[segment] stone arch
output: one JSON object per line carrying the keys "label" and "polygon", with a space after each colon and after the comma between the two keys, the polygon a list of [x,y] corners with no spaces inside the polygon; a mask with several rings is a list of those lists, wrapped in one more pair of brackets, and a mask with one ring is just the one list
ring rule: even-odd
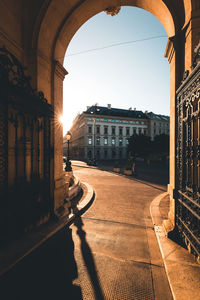
{"label": "stone arch", "polygon": [[[185,53],[181,52],[184,47],[185,29],[191,17],[191,0],[181,0],[178,4],[170,0],[108,0],[101,1],[95,0],[87,0],[73,1],[61,0],[59,1],[53,0],[50,2],[46,0],[42,11],[37,20],[32,43],[33,48],[37,48],[37,68],[35,76],[37,83],[37,89],[44,91],[45,95],[54,106],[56,116],[62,113],[62,102],[63,80],[67,72],[62,66],[66,50],[72,38],[78,29],[89,19],[98,13],[104,11],[109,7],[124,6],[135,6],[146,10],[153,14],[163,25],[168,35],[169,39],[165,55],[168,59],[171,65],[170,78],[170,96],[171,100],[170,109],[171,122],[170,129],[170,181],[169,190],[171,194],[175,185],[175,92],[185,68]],[[54,128],[54,174],[55,188],[54,195],[55,207],[62,205],[64,189],[62,165],[62,130]],[[188,58],[187,66],[191,61],[191,57]],[[173,208],[171,214],[172,220],[174,215]],[[171,206],[173,207],[173,201]]]}
{"label": "stone arch", "polygon": [[61,0],[58,7],[57,1],[53,0],[49,6],[40,27],[40,31],[38,37],[38,43],[37,47],[39,51],[49,58],[52,58],[52,47],[55,48],[54,58],[62,64],[66,49],[70,41],[78,29],[89,19],[98,13],[104,11],[106,8],[114,6],[135,6],[146,10],[153,14],[163,25],[169,37],[173,36],[177,32],[181,25],[175,9],[171,6],[171,12],[167,5],[161,0],[152,0],[151,2],[147,0],[122,0],[94,1],[95,0],[80,1],[74,6],[70,5],[66,0]]}

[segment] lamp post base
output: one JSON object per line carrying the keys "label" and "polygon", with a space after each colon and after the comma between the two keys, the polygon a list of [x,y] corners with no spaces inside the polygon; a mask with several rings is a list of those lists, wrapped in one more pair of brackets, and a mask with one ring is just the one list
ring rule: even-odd
{"label": "lamp post base", "polygon": [[69,172],[72,171],[71,162],[68,157],[67,159],[65,169],[65,171]]}

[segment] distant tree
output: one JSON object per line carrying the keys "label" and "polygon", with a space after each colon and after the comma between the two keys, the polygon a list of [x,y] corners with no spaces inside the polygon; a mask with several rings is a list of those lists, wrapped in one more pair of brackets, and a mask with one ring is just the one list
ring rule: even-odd
{"label": "distant tree", "polygon": [[152,143],[150,137],[143,135],[139,135],[135,134],[129,138],[129,143],[128,148],[129,154],[130,152],[133,157],[141,157],[145,159],[147,159],[150,154],[152,151]]}
{"label": "distant tree", "polygon": [[155,136],[152,146],[153,146],[152,149],[153,150],[152,152],[156,154],[161,158],[166,159],[168,157],[169,153],[169,135],[163,134]]}
{"label": "distant tree", "polygon": [[169,135],[164,134],[158,135],[154,138],[154,141],[151,141],[150,137],[143,135],[139,135],[135,134],[129,138],[129,141],[128,150],[132,157],[141,157],[145,159],[146,160],[153,157],[165,161],[169,155]]}

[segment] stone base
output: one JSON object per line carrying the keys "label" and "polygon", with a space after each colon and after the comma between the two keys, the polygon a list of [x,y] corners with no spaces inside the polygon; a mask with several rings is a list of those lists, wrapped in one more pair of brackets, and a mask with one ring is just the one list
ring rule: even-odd
{"label": "stone base", "polygon": [[124,173],[124,175],[130,175],[128,176],[132,175],[132,170],[126,170],[125,168]]}
{"label": "stone base", "polygon": [[117,168],[117,167],[113,169],[113,171],[119,173],[120,172],[120,168]]}
{"label": "stone base", "polygon": [[169,233],[170,236],[170,232],[172,232],[174,228],[174,226],[170,220],[171,219],[166,219],[168,220],[164,220],[163,223],[163,228],[165,232],[165,233],[167,237]]}

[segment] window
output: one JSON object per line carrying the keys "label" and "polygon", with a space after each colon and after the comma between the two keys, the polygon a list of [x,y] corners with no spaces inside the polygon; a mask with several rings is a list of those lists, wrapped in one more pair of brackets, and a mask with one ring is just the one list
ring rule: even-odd
{"label": "window", "polygon": [[139,129],[139,135],[143,134],[142,133],[142,129],[140,127]]}
{"label": "window", "polygon": [[119,135],[122,135],[123,133],[123,128],[121,126],[119,129]]}
{"label": "window", "polygon": [[97,137],[96,140],[96,145],[100,145],[100,137]]}
{"label": "window", "polygon": [[115,158],[116,154],[115,150],[112,150],[112,158]]}
{"label": "window", "polygon": [[97,156],[98,160],[100,157],[100,152],[101,151],[97,150]]}
{"label": "window", "polygon": [[112,138],[111,141],[112,146],[116,145],[115,144],[115,138]]}
{"label": "window", "polygon": [[107,150],[104,150],[104,157],[107,158]]}
{"label": "window", "polygon": [[112,134],[115,135],[115,127],[112,127]]}
{"label": "window", "polygon": [[92,137],[88,137],[88,144],[91,145],[92,143]]}
{"label": "window", "polygon": [[90,158],[92,157],[92,153],[91,150],[89,150],[87,155],[89,159]]}
{"label": "window", "polygon": [[104,134],[108,134],[108,127],[104,127]]}
{"label": "window", "polygon": [[92,133],[92,126],[88,126],[88,133]]}
{"label": "window", "polygon": [[120,138],[119,141],[119,146],[122,146],[123,142],[122,138]]}
{"label": "window", "polygon": [[97,126],[96,129],[96,133],[99,134],[100,134],[100,126]]}
{"label": "window", "polygon": [[130,134],[130,128],[126,128],[126,135],[129,136]]}
{"label": "window", "polygon": [[145,128],[144,131],[144,135],[148,134],[147,133]]}
{"label": "window", "polygon": [[133,133],[135,136],[136,132],[136,128],[133,129]]}
{"label": "window", "polygon": [[108,145],[108,138],[104,138],[104,145]]}
{"label": "window", "polygon": [[129,141],[130,140],[126,139],[126,145],[129,145]]}
{"label": "window", "polygon": [[122,156],[122,151],[120,149],[119,154],[120,159]]}

